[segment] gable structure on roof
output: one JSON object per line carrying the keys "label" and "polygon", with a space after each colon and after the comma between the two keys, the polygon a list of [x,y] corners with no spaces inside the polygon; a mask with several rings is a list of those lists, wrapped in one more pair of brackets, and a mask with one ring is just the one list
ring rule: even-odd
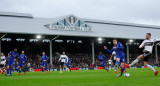
{"label": "gable structure on roof", "polygon": [[1,12],[0,10],[0,33],[7,33],[26,34],[34,34],[51,35],[70,36],[90,37],[96,37],[113,38],[117,38],[136,39],[144,39],[145,34],[149,32],[152,33],[152,37],[155,38],[160,38],[160,26],[143,25],[139,24],[126,23],[122,22],[109,21],[103,20],[89,19],[83,18],[79,18],[72,14],[70,15],[57,17],[55,18],[40,18],[34,17],[30,14],[19,13],[15,13]]}
{"label": "gable structure on roof", "polygon": [[56,22],[54,22],[50,24],[44,25],[48,28],[54,30],[62,30],[77,31],[90,31],[88,32],[92,31],[92,27],[91,26],[87,24],[83,21],[74,15],[72,14],[70,15],[63,17],[65,18],[60,19]]}

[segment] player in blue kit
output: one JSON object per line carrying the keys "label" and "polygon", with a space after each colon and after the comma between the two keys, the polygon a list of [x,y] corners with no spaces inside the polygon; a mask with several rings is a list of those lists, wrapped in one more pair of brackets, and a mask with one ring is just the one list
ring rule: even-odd
{"label": "player in blue kit", "polygon": [[7,70],[6,75],[10,76],[9,75],[9,64],[10,66],[9,62],[10,64],[10,59],[11,57],[9,53],[8,52],[8,56],[6,58],[6,63],[7,67],[6,72]]}
{"label": "player in blue kit", "polygon": [[71,65],[71,60],[68,56],[68,63],[66,58],[66,64],[65,62],[66,67],[66,71],[67,69],[69,73],[70,70],[71,73],[70,63]]}
{"label": "player in blue kit", "polygon": [[8,63],[9,71],[9,76],[12,76],[12,71],[14,64],[15,66],[15,61],[16,59],[14,58],[18,57],[17,49],[14,49],[14,51],[12,51],[9,53],[10,57],[10,62]]}
{"label": "player in blue kit", "polygon": [[41,60],[42,60],[41,66],[42,74],[44,74],[44,68],[46,70],[49,75],[49,70],[47,68],[47,62],[48,58],[45,54],[45,52],[42,52],[42,56],[43,55]]}
{"label": "player in blue kit", "polygon": [[114,50],[116,53],[116,57],[117,57],[115,65],[115,66],[117,69],[120,62],[121,67],[121,74],[117,75],[117,77],[122,76],[123,72],[125,69],[125,55],[123,51],[124,49],[123,45],[119,42],[118,43],[117,39],[113,39],[113,43],[114,45],[112,49],[110,50],[106,48],[108,47],[104,46],[104,49],[108,51],[110,53],[112,53]]}
{"label": "player in blue kit", "polygon": [[109,71],[107,67],[105,67],[105,62],[107,62],[107,58],[101,53],[103,52],[99,52],[98,60],[102,61],[101,62],[101,66],[107,70],[107,73]]}
{"label": "player in blue kit", "polygon": [[27,60],[27,58],[25,54],[24,55],[25,52],[23,50],[20,56],[19,55],[20,61],[18,65],[18,69],[19,73],[16,75],[20,75],[21,74],[21,70],[24,71],[24,75],[26,75],[25,64],[25,63]]}

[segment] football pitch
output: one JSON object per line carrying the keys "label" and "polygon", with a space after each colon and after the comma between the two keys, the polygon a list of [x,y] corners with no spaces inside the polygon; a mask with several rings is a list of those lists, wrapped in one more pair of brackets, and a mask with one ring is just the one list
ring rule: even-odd
{"label": "football pitch", "polygon": [[[110,70],[109,72],[106,72],[106,70],[78,70],[70,72],[68,72],[66,71],[61,74],[57,71],[50,72],[48,75],[46,71],[44,75],[41,74],[41,72],[28,72],[27,75],[22,75],[24,74],[18,76],[16,72],[14,73],[13,74],[11,77],[3,75],[4,76],[0,76],[0,86],[160,86],[160,76],[159,74],[156,78],[152,71],[146,68],[138,68],[136,69],[127,69],[127,72],[130,73],[130,77],[129,78],[123,77],[125,76],[120,77],[116,77],[117,74],[119,74],[119,72],[116,74],[114,74],[114,70]],[[160,68],[155,68],[158,70],[160,70]]]}

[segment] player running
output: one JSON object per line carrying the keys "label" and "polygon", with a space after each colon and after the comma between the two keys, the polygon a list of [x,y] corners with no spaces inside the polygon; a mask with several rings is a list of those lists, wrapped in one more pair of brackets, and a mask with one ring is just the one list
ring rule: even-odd
{"label": "player running", "polygon": [[123,45],[119,42],[118,43],[117,39],[113,39],[113,43],[114,45],[112,49],[111,50],[110,52],[109,48],[108,50],[106,46],[104,46],[104,49],[108,51],[110,53],[112,53],[114,50],[116,53],[116,59],[117,57],[115,66],[118,70],[119,61],[121,65],[121,74],[117,75],[117,77],[123,76],[122,75],[125,67],[124,62],[125,64],[125,55],[123,51],[124,49]]}
{"label": "player running", "polygon": [[66,71],[67,69],[69,73],[70,70],[71,73],[70,63],[71,65],[71,60],[68,56],[68,63],[67,61],[67,57],[66,60],[66,64],[65,62],[66,67]]}
{"label": "player running", "polygon": [[2,76],[5,72],[5,65],[6,61],[4,53],[1,53],[1,64],[0,65],[1,69],[0,70]]}
{"label": "player running", "polygon": [[16,59],[14,58],[18,57],[17,49],[14,49],[14,51],[12,51],[8,54],[10,54],[9,59],[8,65],[9,71],[8,69],[9,73],[9,76],[12,76],[12,71],[14,64],[15,66],[15,61]]}
{"label": "player running", "polygon": [[103,52],[99,52],[98,60],[102,61],[101,62],[101,66],[107,70],[107,73],[109,71],[107,67],[105,66],[105,62],[107,62],[107,58],[101,53]]}
{"label": "player running", "polygon": [[68,58],[65,54],[65,52],[62,52],[62,54],[59,59],[60,65],[59,64],[60,72],[61,74],[62,72],[62,67],[61,69],[62,65],[64,69],[65,67],[65,63],[68,63]]}
{"label": "player running", "polygon": [[6,75],[10,76],[9,75],[9,65],[11,56],[8,52],[8,56],[4,59],[6,59],[6,64],[7,66],[6,71]]}
{"label": "player running", "polygon": [[25,64],[25,63],[27,60],[27,58],[24,52],[23,50],[20,56],[19,55],[20,61],[18,65],[18,72],[20,72],[16,75],[20,75],[21,74],[21,70],[24,71],[24,75],[26,75]]}
{"label": "player running", "polygon": [[160,41],[160,39],[152,39],[151,37],[151,33],[147,33],[146,36],[146,41],[145,39],[139,47],[140,48],[144,48],[143,53],[143,54],[138,56],[137,59],[136,59],[130,64],[125,64],[125,66],[129,68],[135,64],[139,62],[139,60],[142,60],[143,58],[144,66],[146,66],[147,67],[155,73],[155,77],[156,76],[158,75],[158,71],[154,69],[151,65],[148,64],[148,60],[151,56],[152,54],[152,50],[155,42]]}
{"label": "player running", "polygon": [[42,74],[44,74],[44,68],[47,72],[47,74],[49,74],[49,70],[47,68],[47,62],[48,58],[45,54],[45,52],[42,52],[42,56],[43,55],[41,60],[42,60],[41,66]]}

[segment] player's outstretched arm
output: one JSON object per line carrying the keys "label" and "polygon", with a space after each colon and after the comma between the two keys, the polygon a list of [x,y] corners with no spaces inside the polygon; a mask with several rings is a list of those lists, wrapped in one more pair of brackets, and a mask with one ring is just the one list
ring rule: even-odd
{"label": "player's outstretched arm", "polygon": [[160,42],[160,39],[154,39],[154,42]]}
{"label": "player's outstretched arm", "polygon": [[108,51],[106,52],[112,53],[113,51],[113,49],[109,50],[105,45],[104,48],[104,49]]}
{"label": "player's outstretched arm", "polygon": [[108,51],[106,52],[112,53],[113,51],[113,49],[109,50],[110,49],[105,49]]}

